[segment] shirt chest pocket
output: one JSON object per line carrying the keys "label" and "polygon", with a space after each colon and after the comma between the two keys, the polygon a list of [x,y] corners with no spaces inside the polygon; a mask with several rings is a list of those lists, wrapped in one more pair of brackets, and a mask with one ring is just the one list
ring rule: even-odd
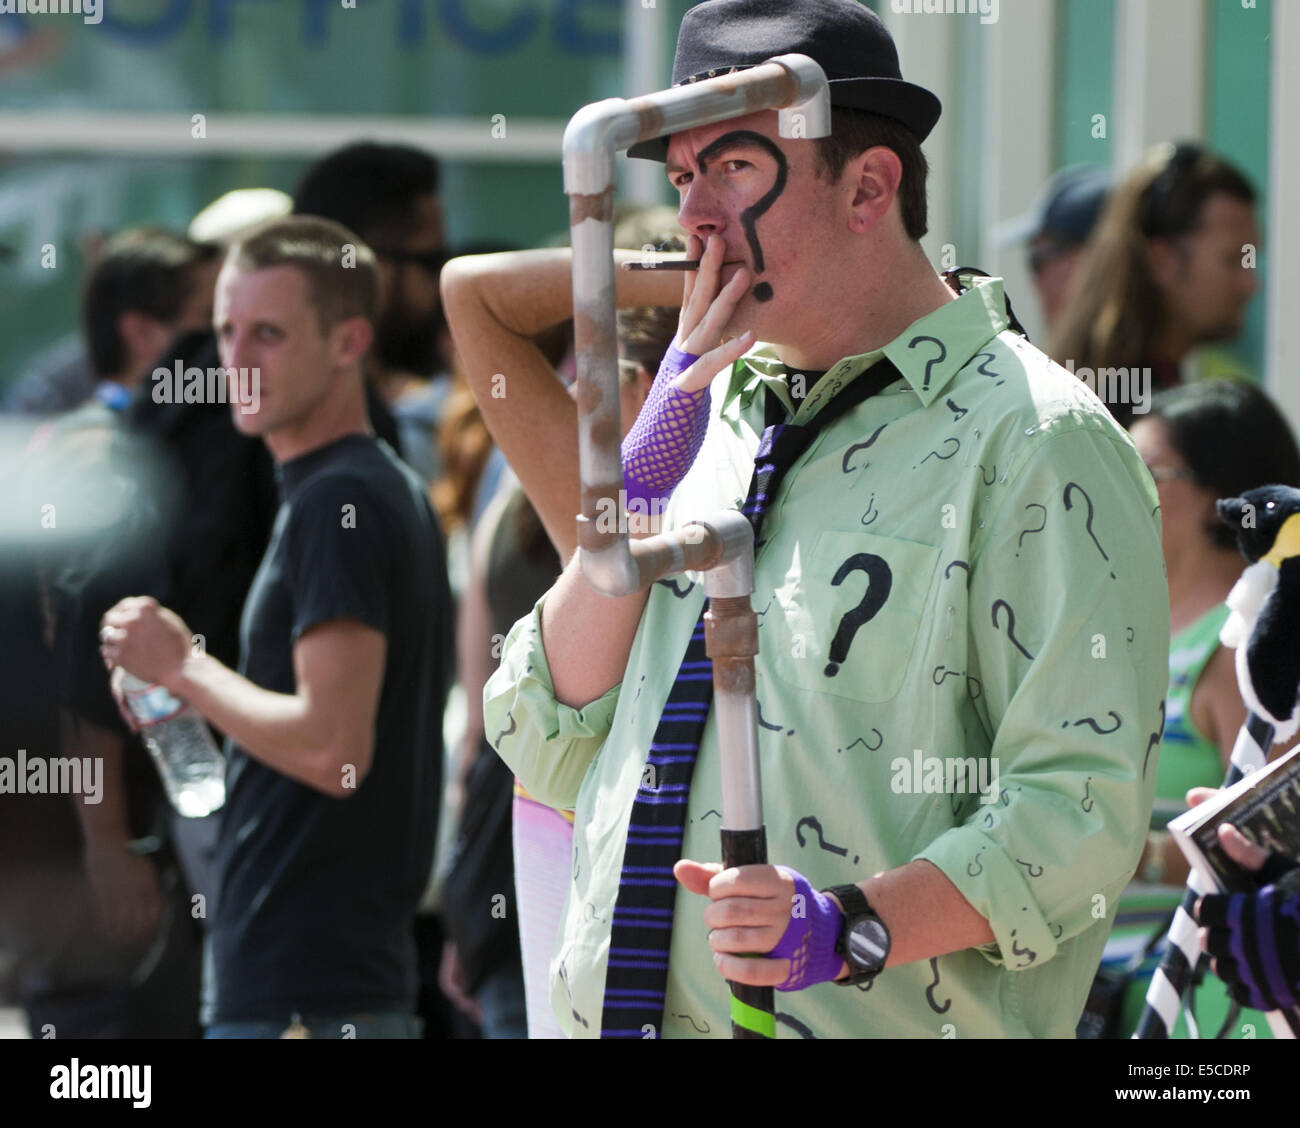
{"label": "shirt chest pocket", "polygon": [[937,547],[858,532],[826,531],[816,538],[810,554],[797,554],[782,584],[775,593],[780,615],[766,616],[760,643],[769,653],[769,667],[784,681],[796,687],[861,702],[889,702],[901,688],[919,636],[939,554]]}

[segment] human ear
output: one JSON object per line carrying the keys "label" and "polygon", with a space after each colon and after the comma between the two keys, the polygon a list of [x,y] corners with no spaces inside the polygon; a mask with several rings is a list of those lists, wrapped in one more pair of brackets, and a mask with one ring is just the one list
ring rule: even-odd
{"label": "human ear", "polygon": [[857,233],[865,233],[871,230],[889,210],[897,197],[902,177],[901,161],[894,151],[884,146],[874,146],[848,161],[844,173],[854,186],[849,223],[850,229]]}

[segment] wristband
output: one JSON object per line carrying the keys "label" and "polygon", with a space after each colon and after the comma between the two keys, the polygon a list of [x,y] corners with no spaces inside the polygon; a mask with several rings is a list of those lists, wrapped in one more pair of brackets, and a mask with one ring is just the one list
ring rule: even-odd
{"label": "wristband", "polygon": [[661,512],[676,487],[694,462],[707,431],[710,401],[708,386],[692,393],[675,387],[674,379],[699,359],[671,345],[664,357],[654,383],[634,424],[623,441],[621,448],[626,506],[631,511],[633,501],[639,502],[655,517]]}
{"label": "wristband", "polygon": [[834,981],[842,971],[843,959],[835,949],[843,924],[843,914],[831,898],[813,888],[803,876],[791,868],[779,865],[774,867],[794,880],[795,890],[791,906],[791,919],[778,943],[766,954],[768,958],[781,958],[790,960],[789,972],[785,981],[775,986],[778,991],[799,990],[818,983]]}

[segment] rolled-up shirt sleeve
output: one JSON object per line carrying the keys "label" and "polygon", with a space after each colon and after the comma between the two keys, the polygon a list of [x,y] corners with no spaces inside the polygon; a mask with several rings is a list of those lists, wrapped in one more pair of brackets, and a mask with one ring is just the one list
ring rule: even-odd
{"label": "rolled-up shirt sleeve", "polygon": [[556,701],[541,636],[541,612],[546,596],[542,597],[528,615],[516,622],[504,642],[501,664],[484,687],[484,722],[487,739],[531,795],[540,802],[559,809],[574,808],[584,776],[603,745],[613,722],[620,687],[616,686],[580,710]]}
{"label": "rolled-up shirt sleeve", "polygon": [[939,867],[974,908],[988,919],[996,942],[978,950],[1014,971],[1040,966],[1065,942],[1093,927],[1109,928],[1117,899],[1137,865],[1151,813],[1168,669],[1169,615],[1154,491],[1129,443],[1103,429],[1066,424],[1023,449],[983,541],[974,538],[969,585],[969,664],[984,689],[976,707],[992,737],[990,770],[998,782],[965,822],[942,835],[917,855]]}

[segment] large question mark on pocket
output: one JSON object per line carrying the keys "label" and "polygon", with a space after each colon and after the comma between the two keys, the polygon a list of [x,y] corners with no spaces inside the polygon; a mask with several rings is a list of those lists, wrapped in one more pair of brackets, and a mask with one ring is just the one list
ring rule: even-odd
{"label": "large question mark on pocket", "polygon": [[858,553],[846,559],[839,567],[832,580],[832,586],[837,586],[854,571],[865,571],[869,581],[867,590],[859,604],[841,617],[830,646],[829,661],[824,669],[825,676],[832,677],[838,673],[841,663],[845,661],[857,630],[876,615],[886,602],[892,587],[892,572],[885,560],[874,554]]}
{"label": "large question mark on pocket", "polygon": [[[767,152],[776,163],[777,171],[773,185],[759,200],[740,213],[740,223],[750,247],[755,273],[762,273],[765,269],[765,262],[762,248],[755,229],[756,222],[775,202],[783,192],[787,182],[788,164],[784,155],[771,139],[758,132],[746,130],[735,130],[724,134],[702,150],[696,157],[702,173],[707,173],[707,161],[741,141],[757,146]],[[764,302],[771,300],[774,291],[768,282],[759,282],[751,291],[756,300]]]}
{"label": "large question mark on pocket", "polygon": [[[801,819],[796,826],[796,836],[799,846],[803,847],[807,844],[804,839],[803,828],[807,826],[816,833],[820,848],[842,857],[847,857],[848,849],[826,842],[820,821],[815,816],[808,816]],[[853,860],[856,865],[860,859],[856,854]]]}
{"label": "large question mark on pocket", "polygon": [[[1094,506],[1090,497],[1084,489],[1072,480],[1064,487],[1063,499],[1067,512],[1072,508],[1071,496],[1073,491],[1077,490],[1083,497],[1087,506],[1087,514],[1085,524],[1085,529],[1104,559],[1109,563],[1109,557],[1098,541],[1092,527],[1094,518]],[[1116,578],[1115,572],[1110,571],[1111,578]]]}
{"label": "large question mark on pocket", "polygon": [[920,335],[911,340],[906,347],[913,349],[922,342],[930,342],[938,346],[940,352],[926,363],[926,367],[923,379],[923,391],[928,391],[930,383],[932,369],[934,365],[943,361],[947,355],[946,347],[942,341],[932,336]]}

